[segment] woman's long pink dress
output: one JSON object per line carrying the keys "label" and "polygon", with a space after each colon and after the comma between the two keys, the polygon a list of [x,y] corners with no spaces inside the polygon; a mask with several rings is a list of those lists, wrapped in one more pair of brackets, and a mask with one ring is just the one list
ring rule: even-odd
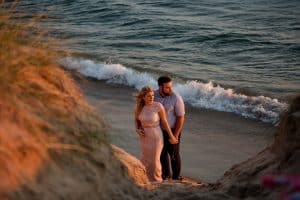
{"label": "woman's long pink dress", "polygon": [[159,111],[163,108],[162,104],[156,102],[152,102],[154,103],[148,106],[144,106],[139,116],[139,119],[145,132],[145,136],[140,136],[141,150],[142,150],[141,161],[144,165],[146,169],[147,175],[150,181],[156,181],[161,182],[162,180],[161,174],[162,174],[161,168],[160,157],[163,146],[163,138],[162,131],[160,127],[160,122]]}

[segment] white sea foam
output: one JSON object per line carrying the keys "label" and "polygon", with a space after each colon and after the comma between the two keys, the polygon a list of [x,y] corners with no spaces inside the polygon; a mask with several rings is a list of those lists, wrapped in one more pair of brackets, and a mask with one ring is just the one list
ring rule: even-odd
{"label": "white sea foam", "polygon": [[185,101],[196,107],[211,109],[228,112],[233,112],[248,118],[258,119],[265,122],[270,122],[275,123],[278,121],[280,113],[281,113],[286,109],[288,105],[286,103],[282,103],[275,99],[263,96],[247,96],[242,94],[238,94],[234,93],[233,89],[225,89],[219,86],[214,86],[212,82],[207,83],[203,83],[195,81],[190,81],[185,84],[176,84],[174,89],[180,93]]}
{"label": "white sea foam", "polygon": [[105,64],[97,63],[93,61],[89,60],[76,59],[68,57],[60,61],[63,66],[69,69],[73,69],[78,71],[85,76],[95,78],[99,80],[105,80],[110,83],[113,83],[127,85],[139,89],[146,85],[149,85],[156,88],[156,81],[150,74],[142,72],[138,72],[131,69],[127,68],[120,64]]}
{"label": "white sea foam", "polygon": [[[212,82],[206,83],[195,81],[189,81],[183,84],[179,83],[174,83],[174,90],[182,96],[185,102],[187,102],[195,107],[211,109],[215,110],[235,113],[248,118],[258,119],[264,122],[276,123],[279,119],[279,115],[289,106],[285,103],[279,102],[278,100],[263,96],[248,96],[235,93],[233,89],[225,89],[219,86],[214,86]],[[139,89],[146,85],[149,85],[157,89],[156,80],[153,75],[143,72],[138,72],[129,68],[127,68],[120,64],[105,64],[97,63],[93,61],[84,59],[77,59],[69,57],[62,60],[60,64],[69,69],[73,69],[88,77],[92,77],[101,80],[105,80],[110,83],[120,84],[130,86]]]}

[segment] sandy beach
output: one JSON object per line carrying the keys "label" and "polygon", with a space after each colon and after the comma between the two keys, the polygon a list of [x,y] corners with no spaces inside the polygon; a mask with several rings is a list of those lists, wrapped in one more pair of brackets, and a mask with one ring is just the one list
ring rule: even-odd
{"label": "sandy beach", "polygon": [[[243,118],[234,114],[202,109],[196,109],[186,104],[186,121],[183,129],[181,145],[182,169],[182,175],[210,182],[214,182],[219,178],[233,165],[243,161],[254,155],[268,145],[272,140],[275,128],[271,125],[253,120]],[[117,145],[138,158],[140,157],[140,152],[139,141],[134,129],[133,121],[134,101],[133,95],[136,91],[135,89],[119,85],[111,84],[94,80],[79,80],[79,84],[90,102],[103,117],[108,126],[108,132],[111,139],[111,143]]]}

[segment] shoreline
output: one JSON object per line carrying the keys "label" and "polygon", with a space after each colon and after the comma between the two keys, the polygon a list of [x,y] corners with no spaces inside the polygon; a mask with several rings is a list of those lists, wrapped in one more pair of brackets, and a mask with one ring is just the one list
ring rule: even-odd
{"label": "shoreline", "polygon": [[[229,113],[211,110],[201,109],[195,108],[186,104],[186,119],[182,134],[181,144],[182,176],[189,177],[198,180],[202,180],[208,182],[215,182],[233,165],[246,160],[260,151],[271,143],[273,139],[273,134],[275,131],[275,127],[269,124],[250,119],[243,118],[233,113]],[[108,126],[108,132],[112,144],[116,145],[138,158],[140,157],[140,148],[138,138],[134,130],[133,118],[134,104],[134,99],[133,94],[136,90],[126,86],[105,83],[105,82],[87,78],[79,79],[75,77],[75,79],[78,83],[90,104],[104,117],[104,121]]]}

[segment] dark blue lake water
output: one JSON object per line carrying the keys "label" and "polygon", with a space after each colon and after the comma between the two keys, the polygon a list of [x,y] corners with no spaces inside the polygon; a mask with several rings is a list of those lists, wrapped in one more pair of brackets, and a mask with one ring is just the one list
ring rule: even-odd
{"label": "dark blue lake water", "polygon": [[[114,81],[139,88],[143,83],[133,79],[139,79],[141,73],[147,75],[143,78],[151,85],[156,76],[167,73],[173,77],[186,88],[177,87],[181,93],[189,89],[189,94],[182,94],[192,104],[214,109],[220,102],[207,106],[207,102],[203,105],[198,99],[212,92],[207,100],[209,104],[213,96],[224,95],[229,99],[233,96],[240,99],[241,94],[257,98],[261,95],[284,102],[286,97],[300,93],[300,1],[296,0],[285,1],[281,0],[204,0],[200,1],[184,0],[154,0],[150,1],[140,0],[55,0],[41,1],[25,0],[20,3],[17,9],[25,13],[24,18],[41,13],[48,17],[41,22],[56,37],[64,39],[64,47],[74,52],[83,74],[104,80],[108,75],[99,69],[106,64],[118,64],[119,68],[114,65],[110,65],[110,75]],[[120,76],[121,70],[126,71],[131,78]],[[193,94],[194,88],[198,88],[198,94]],[[220,84],[221,89],[216,88],[214,84]],[[234,99],[233,104],[240,104]],[[190,100],[190,96],[196,97]]]}

